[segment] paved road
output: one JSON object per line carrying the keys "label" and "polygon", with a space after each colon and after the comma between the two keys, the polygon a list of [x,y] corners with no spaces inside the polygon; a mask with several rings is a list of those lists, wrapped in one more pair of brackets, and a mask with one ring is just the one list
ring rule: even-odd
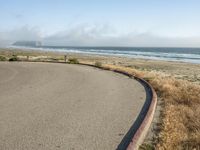
{"label": "paved road", "polygon": [[0,62],[0,149],[3,150],[86,150],[109,150],[116,149],[118,145],[135,120],[145,100],[145,90],[138,82],[123,75],[90,67],[75,65],[61,64],[10,62]]}

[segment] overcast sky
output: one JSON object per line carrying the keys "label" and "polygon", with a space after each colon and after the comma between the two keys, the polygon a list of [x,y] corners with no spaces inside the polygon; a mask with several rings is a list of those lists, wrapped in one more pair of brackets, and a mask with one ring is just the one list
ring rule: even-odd
{"label": "overcast sky", "polygon": [[17,40],[41,40],[46,44],[57,45],[80,46],[146,46],[191,47],[200,47],[200,0],[0,0],[0,45],[3,45],[11,43]]}

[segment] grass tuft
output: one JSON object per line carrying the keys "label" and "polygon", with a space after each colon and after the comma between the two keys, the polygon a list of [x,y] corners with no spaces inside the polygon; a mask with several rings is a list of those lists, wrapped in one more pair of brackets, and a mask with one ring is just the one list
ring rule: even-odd
{"label": "grass tuft", "polygon": [[139,150],[155,150],[154,146],[150,144],[145,143],[143,144],[139,147]]}
{"label": "grass tuft", "polygon": [[0,55],[0,61],[6,61],[8,59],[5,57]]}
{"label": "grass tuft", "polygon": [[16,56],[18,55],[13,55],[10,59],[9,57],[9,61],[19,61],[18,57]]}
{"label": "grass tuft", "polygon": [[98,61],[96,63],[95,61],[95,66],[99,68],[103,67],[102,66],[102,63]]}
{"label": "grass tuft", "polygon": [[77,58],[69,58],[69,60],[68,60],[70,64],[79,64],[79,62]]}

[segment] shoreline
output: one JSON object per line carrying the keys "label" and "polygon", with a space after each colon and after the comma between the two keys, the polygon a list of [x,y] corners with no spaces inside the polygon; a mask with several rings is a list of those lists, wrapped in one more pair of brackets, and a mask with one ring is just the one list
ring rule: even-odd
{"label": "shoreline", "polygon": [[[125,58],[136,59],[160,61],[176,62],[189,63],[196,64],[200,64],[200,61],[196,61],[199,59],[197,57],[191,58],[184,57],[184,55],[195,55],[197,54],[192,54],[166,53],[160,53],[159,51],[157,52],[161,54],[159,55],[165,54],[166,56],[158,56],[157,53],[155,57],[155,52],[148,51],[144,52],[145,51],[131,51],[137,54],[133,55],[135,54],[130,55],[132,54],[120,53],[108,53],[104,52],[86,51],[81,51],[81,47],[78,47],[78,48],[76,51],[74,46],[72,49],[67,50],[60,48],[56,49],[45,47],[32,48],[24,47],[9,47],[6,49],[15,50],[22,50],[39,51],[51,53],[57,53],[70,54],[89,55],[93,56],[93,55],[109,57],[121,57]],[[175,56],[178,54],[179,55],[183,55],[183,56],[179,58],[179,57]],[[172,57],[167,56],[169,55],[176,55]],[[194,58],[197,59],[195,62]],[[145,53],[143,54],[139,54],[141,53]],[[149,54],[147,53],[151,53],[153,54]],[[92,47],[91,48],[92,50]],[[200,60],[200,57],[199,58]]]}

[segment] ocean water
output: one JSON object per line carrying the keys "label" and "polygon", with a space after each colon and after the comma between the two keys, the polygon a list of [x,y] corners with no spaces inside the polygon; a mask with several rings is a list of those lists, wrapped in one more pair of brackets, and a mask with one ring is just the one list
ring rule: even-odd
{"label": "ocean water", "polygon": [[187,62],[200,64],[200,48],[163,48],[143,47],[71,47],[51,46],[41,46],[43,47],[34,48],[32,47],[31,49],[47,51],[54,51],[70,53],[74,53],[91,54],[105,55],[118,56],[124,57],[139,58],[157,60],[176,61],[183,62]]}

